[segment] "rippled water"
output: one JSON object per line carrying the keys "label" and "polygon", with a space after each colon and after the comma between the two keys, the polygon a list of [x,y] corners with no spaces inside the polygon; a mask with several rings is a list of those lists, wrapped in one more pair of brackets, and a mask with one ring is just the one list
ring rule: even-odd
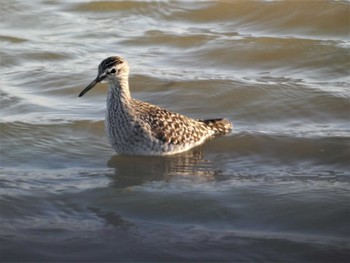
{"label": "rippled water", "polygon": [[[117,261],[310,262],[344,262],[350,258],[349,219],[350,183],[350,103],[349,53],[350,5],[347,1],[46,1],[18,1],[2,0],[1,5],[1,203],[1,261]],[[81,99],[76,96],[96,76],[98,63],[109,55],[119,55],[127,59],[131,67],[131,90],[134,97],[195,118],[229,118],[236,127],[231,135],[211,141],[189,152],[171,157],[129,157],[116,155],[107,142],[103,125],[105,107],[106,87],[103,83]]]}

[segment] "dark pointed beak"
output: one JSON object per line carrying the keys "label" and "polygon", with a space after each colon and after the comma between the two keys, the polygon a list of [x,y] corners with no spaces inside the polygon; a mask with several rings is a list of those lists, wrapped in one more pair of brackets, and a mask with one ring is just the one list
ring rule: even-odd
{"label": "dark pointed beak", "polygon": [[79,97],[81,97],[91,89],[97,84],[103,80],[106,76],[99,76],[89,84],[79,95]]}

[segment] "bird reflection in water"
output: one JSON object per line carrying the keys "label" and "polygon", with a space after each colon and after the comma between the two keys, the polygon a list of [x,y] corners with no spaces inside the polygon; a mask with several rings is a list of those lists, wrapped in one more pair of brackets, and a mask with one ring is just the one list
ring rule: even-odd
{"label": "bird reflection in water", "polygon": [[184,153],[171,156],[129,156],[115,155],[108,161],[107,166],[115,169],[113,178],[114,186],[119,188],[121,187],[134,186],[143,184],[147,182],[164,180],[166,181],[179,176],[193,176],[202,178],[206,180],[213,180],[222,174],[222,171],[213,166],[210,160],[204,159],[202,146],[200,146]]}

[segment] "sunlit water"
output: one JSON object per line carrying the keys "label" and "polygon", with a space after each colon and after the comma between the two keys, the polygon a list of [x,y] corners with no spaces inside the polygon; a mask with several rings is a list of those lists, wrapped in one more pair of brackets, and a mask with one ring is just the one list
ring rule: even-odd
{"label": "sunlit water", "polygon": [[[1,203],[1,261],[16,261],[122,261],[305,262],[345,262],[350,256],[349,222],[350,182],[350,132],[349,75],[350,59],[349,22],[350,3],[345,1],[68,1],[18,1],[2,0],[1,5]],[[116,155],[107,142],[103,124],[105,109],[106,87],[103,83],[78,100],[77,94],[97,75],[97,67],[101,60],[110,55],[119,55],[127,59],[131,67],[130,86],[134,97],[195,118],[228,118],[236,125],[231,135],[211,141],[189,152],[171,157],[129,157]]]}

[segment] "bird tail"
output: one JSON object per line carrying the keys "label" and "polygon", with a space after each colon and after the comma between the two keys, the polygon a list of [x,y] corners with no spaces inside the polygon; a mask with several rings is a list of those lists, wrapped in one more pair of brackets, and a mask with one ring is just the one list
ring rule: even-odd
{"label": "bird tail", "polygon": [[233,124],[227,120],[225,119],[207,119],[205,120],[198,120],[198,121],[203,123],[208,127],[212,129],[215,133],[215,135],[224,135],[228,133],[232,130],[233,126]]}

